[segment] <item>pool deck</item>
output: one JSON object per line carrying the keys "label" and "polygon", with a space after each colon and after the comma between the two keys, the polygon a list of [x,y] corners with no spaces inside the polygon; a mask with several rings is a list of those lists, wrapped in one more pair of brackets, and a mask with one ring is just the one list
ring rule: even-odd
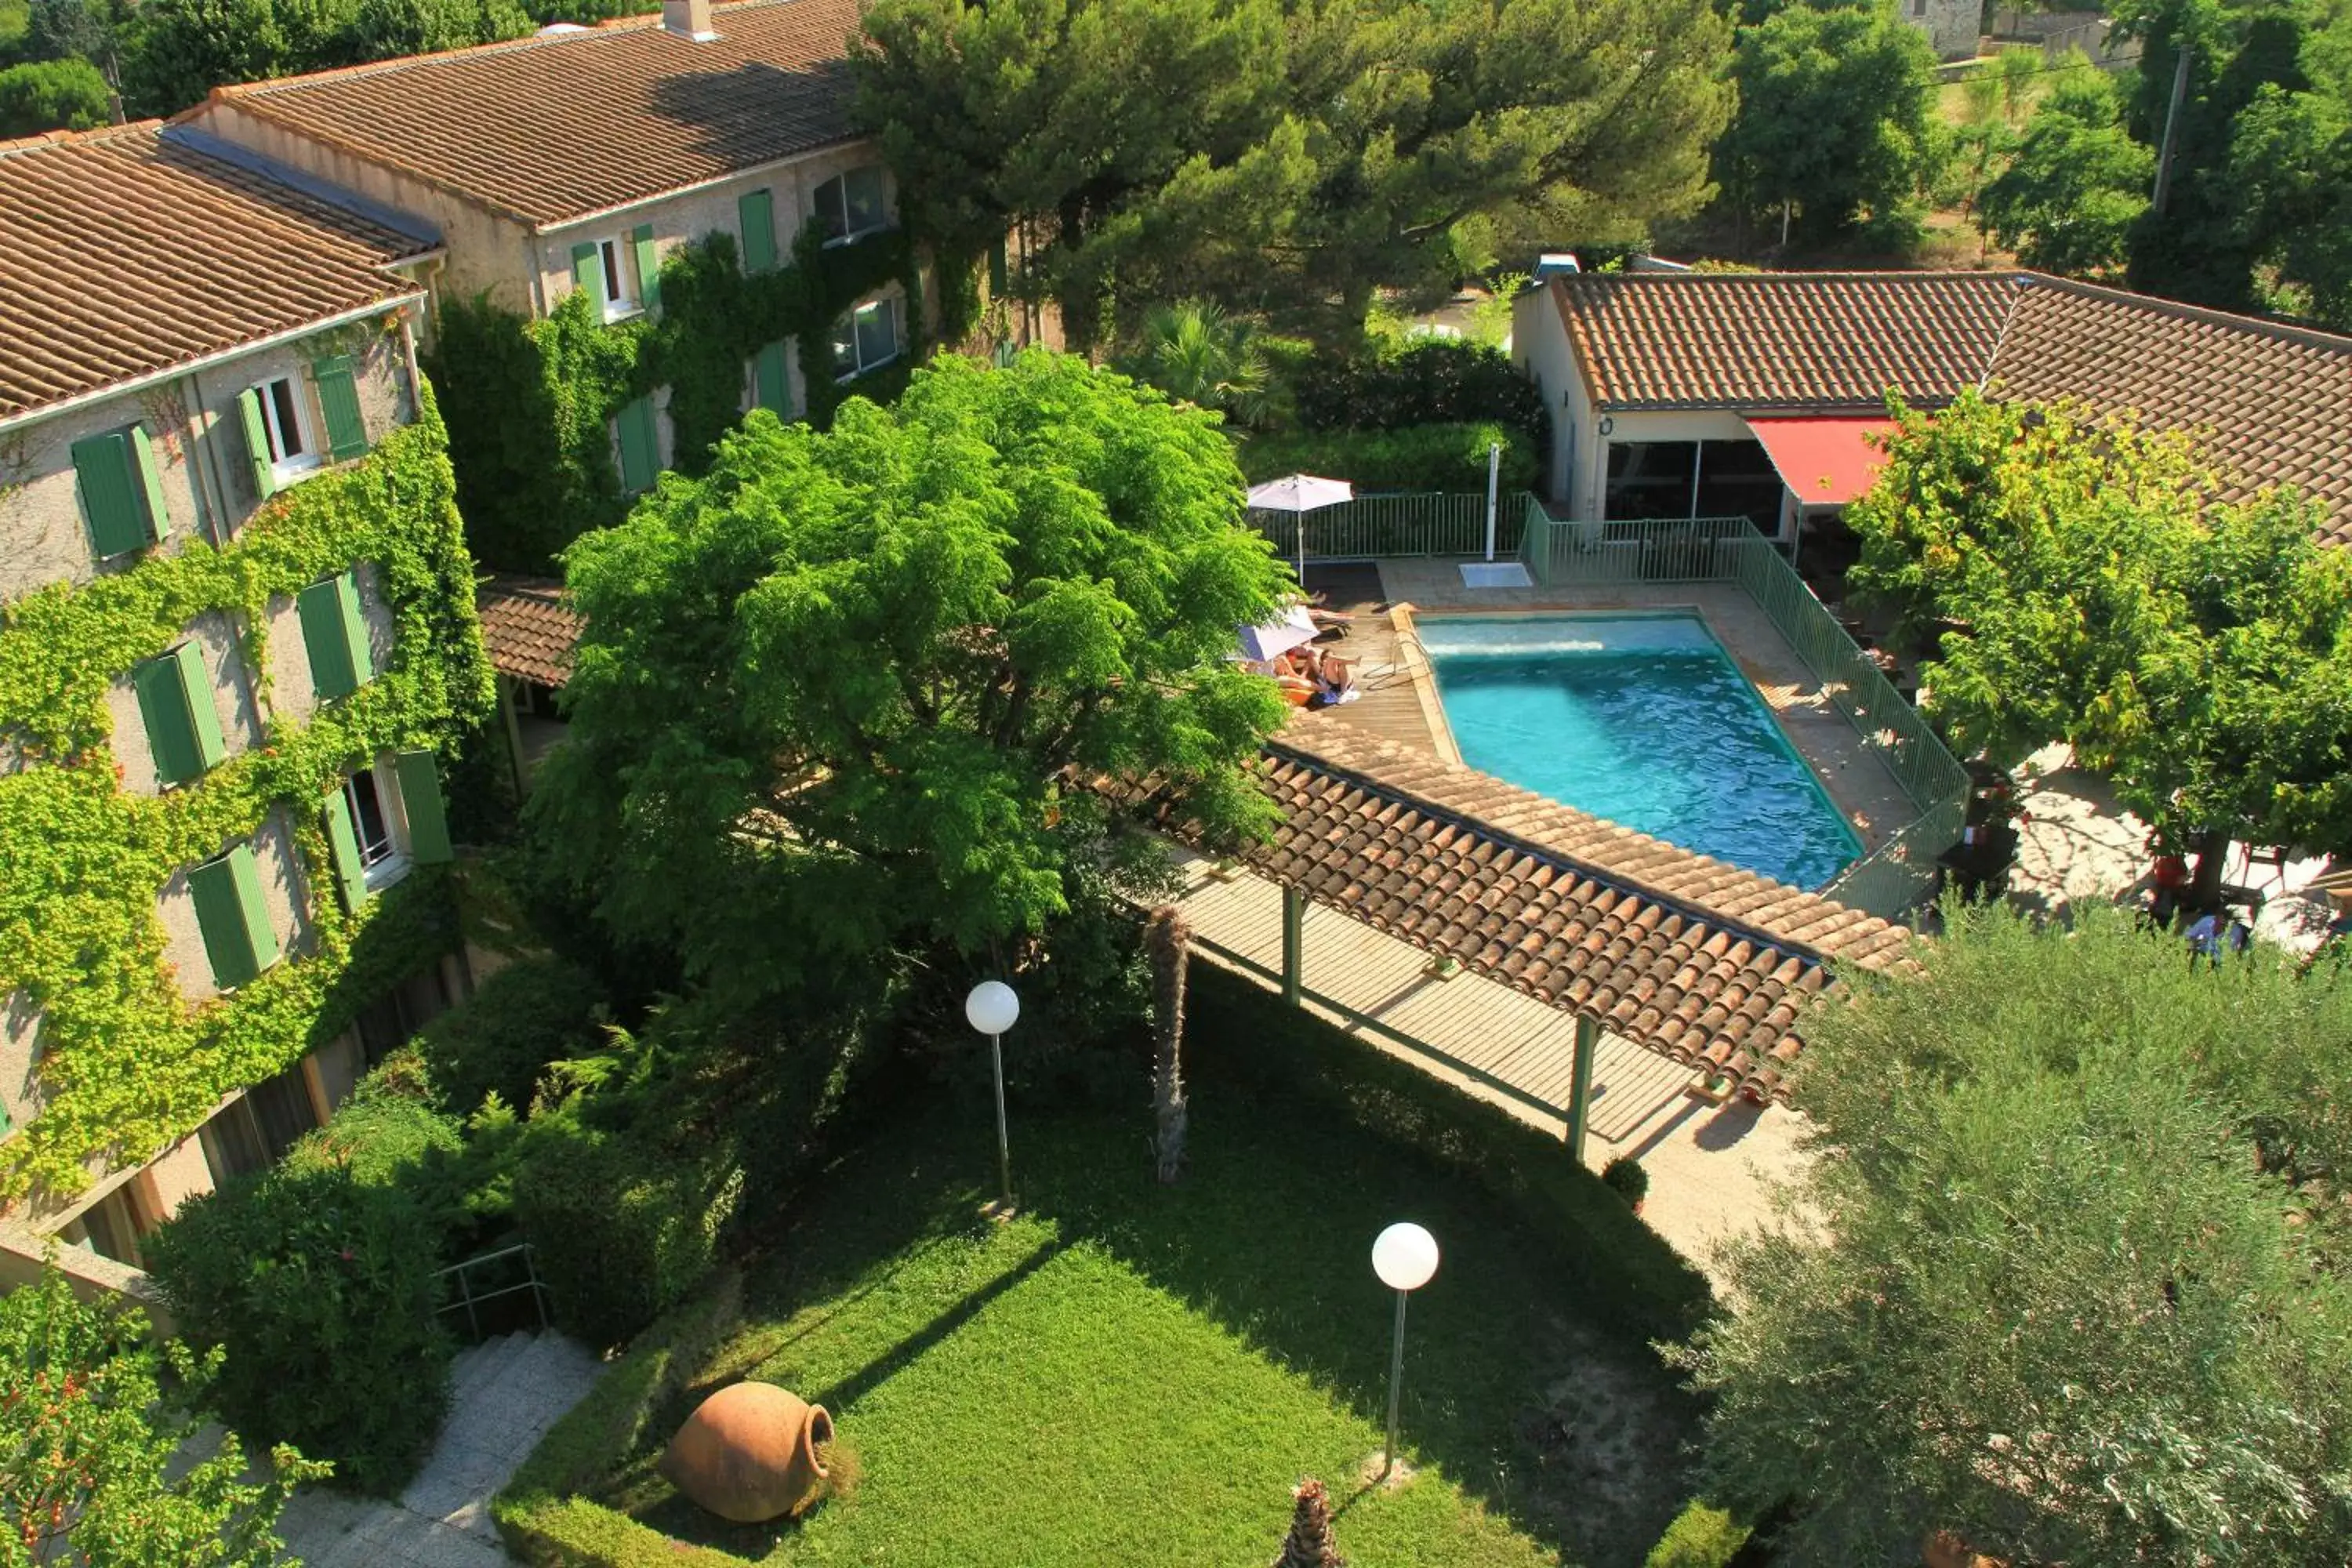
{"label": "pool deck", "polygon": [[1465,588],[1454,559],[1387,559],[1377,563],[1386,611],[1368,602],[1347,605],[1358,616],[1340,652],[1356,660],[1365,696],[1341,707],[1297,715],[1299,724],[1342,722],[1385,739],[1460,762],[1436,696],[1434,679],[1411,632],[1415,615],[1506,614],[1687,609],[1699,615],[1765,700],[1792,746],[1804,758],[1869,850],[1912,818],[1911,805],[1894,778],[1843,716],[1822,698],[1819,686],[1777,629],[1744,592],[1727,584],[1694,584],[1577,588],[1474,589]]}

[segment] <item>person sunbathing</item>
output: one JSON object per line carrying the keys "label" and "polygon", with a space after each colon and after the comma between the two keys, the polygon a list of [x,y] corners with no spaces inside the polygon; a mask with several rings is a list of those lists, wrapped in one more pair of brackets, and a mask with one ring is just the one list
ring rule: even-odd
{"label": "person sunbathing", "polygon": [[1352,700],[1359,695],[1349,664],[1334,655],[1326,653],[1314,662],[1315,679],[1318,706],[1334,706]]}

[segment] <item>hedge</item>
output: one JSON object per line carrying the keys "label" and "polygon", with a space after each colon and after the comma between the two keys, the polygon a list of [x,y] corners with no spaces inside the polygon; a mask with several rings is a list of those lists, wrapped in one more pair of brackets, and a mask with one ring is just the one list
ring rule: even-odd
{"label": "hedge", "polygon": [[445,1108],[459,1116],[471,1116],[492,1092],[518,1114],[529,1111],[540,1077],[550,1062],[591,1055],[598,1044],[597,1023],[605,995],[596,978],[577,965],[551,956],[520,959],[490,974],[465,1002],[430,1022],[417,1038],[417,1047],[430,1069],[434,1088]]}
{"label": "hedge", "polygon": [[1239,444],[1238,457],[1251,484],[1297,472],[1351,480],[1360,492],[1392,491],[1483,492],[1487,485],[1489,445],[1499,442],[1504,447],[1498,485],[1504,494],[1532,488],[1540,475],[1540,456],[1528,437],[1497,423],[1433,424],[1392,430],[1314,431],[1250,436]]}
{"label": "hedge", "polygon": [[626,1340],[688,1296],[717,1265],[717,1238],[740,1196],[742,1170],[728,1158],[683,1159],[637,1142],[632,1132],[607,1132],[551,1119],[533,1123],[522,1140],[513,1184],[514,1217],[547,1289],[557,1324],[593,1347],[603,1348]]}
{"label": "hedge", "polygon": [[1459,340],[1424,340],[1389,354],[1369,357],[1318,354],[1287,369],[1293,409],[1301,426],[1310,430],[1391,430],[1431,424],[1501,423],[1524,435],[1531,449],[1541,449],[1549,428],[1540,389],[1499,350]]}
{"label": "hedge", "polygon": [[1728,1511],[1695,1500],[1686,1505],[1646,1556],[1643,1568],[1728,1568],[1740,1560],[1751,1536],[1751,1527],[1739,1521]]}
{"label": "hedge", "polygon": [[1306,1102],[1483,1184],[1556,1242],[1585,1281],[1587,1298],[1604,1318],[1646,1341],[1683,1339],[1715,1310],[1709,1283],[1598,1178],[1569,1156],[1563,1142],[1398,1059],[1213,964],[1199,964],[1192,971],[1185,1047],[1188,1074],[1207,1095],[1213,1083]]}

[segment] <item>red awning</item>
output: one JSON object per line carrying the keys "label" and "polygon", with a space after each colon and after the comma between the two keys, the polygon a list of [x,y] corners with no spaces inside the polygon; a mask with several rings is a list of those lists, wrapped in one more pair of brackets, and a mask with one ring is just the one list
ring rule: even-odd
{"label": "red awning", "polygon": [[1869,489],[1885,455],[1864,441],[1865,437],[1893,431],[1895,422],[1884,417],[1801,417],[1748,416],[1746,420],[1783,479],[1803,506],[1840,506],[1852,501]]}

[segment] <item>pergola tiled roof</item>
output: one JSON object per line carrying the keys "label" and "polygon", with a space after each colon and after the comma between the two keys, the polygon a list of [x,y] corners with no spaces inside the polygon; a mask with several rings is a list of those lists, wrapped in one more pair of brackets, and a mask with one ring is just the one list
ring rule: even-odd
{"label": "pergola tiled roof", "polygon": [[1749,1099],[1786,1098],[1785,1071],[1801,1047],[1796,1026],[1807,1003],[1829,984],[1832,962],[1878,969],[1903,957],[1909,933],[1880,919],[1590,816],[1458,764],[1327,723],[1306,732],[1297,724],[1266,748],[1263,777],[1282,815],[1274,841],[1246,857],[1266,877],[1298,888],[1311,900],[1565,1011],[1589,1015],[1621,1037],[1734,1080]]}
{"label": "pergola tiled roof", "polygon": [[852,139],[849,41],[861,22],[858,0],[750,0],[712,7],[714,38],[698,42],[666,29],[657,16],[631,17],[588,28],[215,89],[211,100],[530,225],[554,225]]}
{"label": "pergola tiled roof", "polygon": [[553,580],[517,576],[491,576],[477,587],[478,613],[485,647],[494,668],[503,676],[560,689],[568,680],[583,621],[566,600],[562,584]]}
{"label": "pergola tiled roof", "polygon": [[0,419],[138,382],[255,343],[422,295],[416,285],[386,268],[432,247],[262,175],[164,140],[152,121],[0,144]]}
{"label": "pergola tiled roof", "polygon": [[1721,408],[1747,415],[1786,410],[1879,412],[1890,389],[1916,405],[1937,407],[1970,385],[2032,400],[2078,399],[2100,415],[2130,411],[2153,428],[2195,432],[2238,497],[2272,484],[2288,484],[2331,504],[2330,542],[2352,543],[2352,339],[2289,323],[2245,317],[2031,272],[1716,274],[1638,272],[1560,275],[1547,283],[1589,391],[1603,411]]}

